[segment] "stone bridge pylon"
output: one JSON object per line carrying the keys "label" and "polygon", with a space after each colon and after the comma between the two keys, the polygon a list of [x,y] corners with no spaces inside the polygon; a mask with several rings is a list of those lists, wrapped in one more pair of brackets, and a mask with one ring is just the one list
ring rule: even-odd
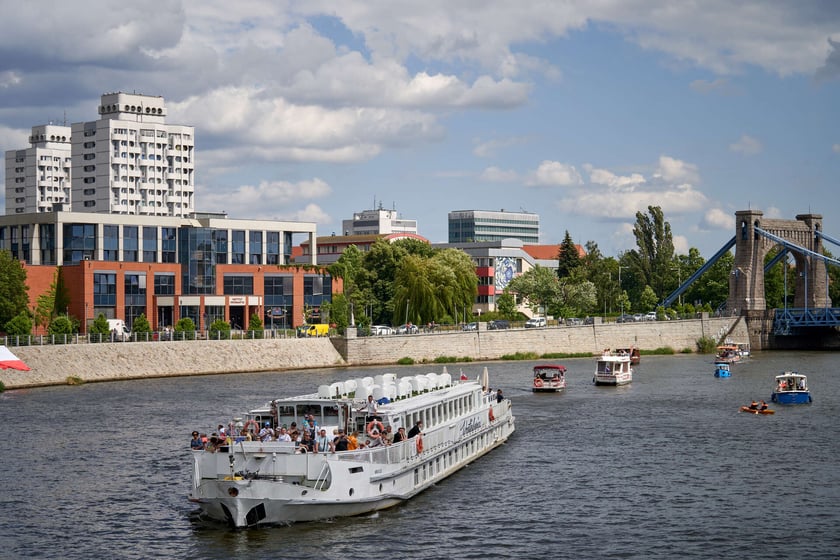
{"label": "stone bridge pylon", "polygon": [[[822,255],[822,238],[816,233],[822,230],[822,216],[815,214],[798,214],[795,220],[763,219],[763,212],[755,210],[736,211],[736,235],[734,265],[730,275],[728,307],[733,313],[742,314],[751,311],[766,311],[764,275],[764,260],[768,252],[780,244],[755,230],[758,228],[795,245]],[[791,249],[796,265],[796,280],[794,285],[787,288],[796,292],[792,307],[802,308],[831,307],[827,289],[826,265],[823,260]],[[786,266],[787,257],[781,263]]]}

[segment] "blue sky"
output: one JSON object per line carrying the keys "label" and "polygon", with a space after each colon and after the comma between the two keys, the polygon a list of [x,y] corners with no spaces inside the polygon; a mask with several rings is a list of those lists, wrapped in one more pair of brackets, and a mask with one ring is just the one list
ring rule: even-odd
{"label": "blue sky", "polygon": [[0,150],[25,148],[31,125],[94,120],[100,94],[122,90],[166,97],[170,123],[196,126],[196,209],[228,212],[231,217],[313,221],[322,235],[341,232],[341,220],[379,203],[419,222],[420,233],[434,242],[446,241],[449,210],[527,210],[541,215],[542,243],[559,243],[567,229],[577,243],[594,240],[607,256],[635,247],[632,230],[636,212],[659,204],[672,226],[678,252],[695,246],[707,259],[734,234],[734,211],[749,208],[762,210],[767,217],[791,218],[807,211],[823,214],[825,232],[840,238],[840,206],[835,191],[840,173],[840,4],[829,0],[684,1],[624,0],[537,2],[431,0],[306,1],[247,0],[239,2],[162,0],[157,2],[54,1],[0,2]]}

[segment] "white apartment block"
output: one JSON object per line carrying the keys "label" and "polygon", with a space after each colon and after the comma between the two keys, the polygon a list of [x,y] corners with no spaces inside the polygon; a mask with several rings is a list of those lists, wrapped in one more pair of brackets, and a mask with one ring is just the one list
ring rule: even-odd
{"label": "white apartment block", "polygon": [[71,193],[72,211],[136,215],[186,217],[194,211],[194,127],[165,124],[166,109],[163,97],[111,92],[102,96],[98,111],[101,119],[93,121],[72,124],[72,189]]}
{"label": "white apartment block", "polygon": [[417,221],[400,218],[396,210],[385,210],[381,205],[377,210],[367,210],[353,214],[353,218],[349,220],[342,220],[343,235],[365,235],[388,234],[417,234]]}
{"label": "white apartment block", "polygon": [[71,127],[49,124],[32,127],[29,139],[30,148],[6,151],[5,156],[5,215],[50,212],[70,202],[71,192]]}

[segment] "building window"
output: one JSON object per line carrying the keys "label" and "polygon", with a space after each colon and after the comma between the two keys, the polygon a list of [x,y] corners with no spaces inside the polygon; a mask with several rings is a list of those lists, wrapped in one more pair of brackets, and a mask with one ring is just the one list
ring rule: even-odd
{"label": "building window", "polygon": [[245,231],[241,230],[234,230],[232,233],[232,245],[231,264],[245,264]]}
{"label": "building window", "polygon": [[228,230],[219,229],[214,231],[213,235],[216,254],[216,264],[228,264]]}
{"label": "building window", "polygon": [[281,264],[280,255],[280,232],[267,232],[266,255],[265,264],[274,265]]}
{"label": "building window", "polygon": [[155,227],[143,226],[143,262],[147,262],[152,263],[156,262],[157,252],[157,228]]}
{"label": "building window", "polygon": [[63,225],[63,240],[64,244],[63,255],[63,260],[65,264],[93,259],[96,253],[96,228],[95,224],[88,224],[68,223]]}
{"label": "building window", "polygon": [[115,262],[119,260],[119,225],[103,225],[103,260]]}
{"label": "building window", "polygon": [[253,276],[249,275],[234,275],[224,274],[224,295],[253,295]]}
{"label": "building window", "polygon": [[248,263],[252,264],[262,264],[262,259],[263,233],[260,231],[250,231],[249,235],[250,240],[249,249],[250,258]]}
{"label": "building window", "polygon": [[139,253],[138,226],[123,226],[123,262],[139,262],[138,255]]}
{"label": "building window", "polygon": [[94,274],[93,286],[94,290],[94,307],[115,307],[116,303],[116,273],[110,273],[100,272]]}
{"label": "building window", "polygon": [[177,263],[177,232],[176,228],[170,227],[161,227],[161,248],[162,252],[161,257],[161,262],[168,263]]}
{"label": "building window", "polygon": [[134,319],[145,313],[146,297],[146,275],[143,273],[126,273],[124,281],[125,299],[125,320],[129,327],[133,325]]}
{"label": "building window", "polygon": [[175,277],[174,273],[160,273],[154,275],[154,295],[175,295]]}

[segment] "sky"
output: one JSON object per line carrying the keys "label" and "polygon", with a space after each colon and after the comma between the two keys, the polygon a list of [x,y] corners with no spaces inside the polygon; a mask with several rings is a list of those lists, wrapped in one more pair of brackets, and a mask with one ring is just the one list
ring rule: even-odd
{"label": "sky", "polygon": [[734,235],[734,211],[756,208],[767,217],[790,219],[805,212],[822,214],[825,233],[840,238],[840,206],[836,193],[840,163],[840,3],[832,0],[579,0],[556,1],[450,0],[302,0],[158,0],[154,2],[82,0],[0,1],[0,150],[25,149],[32,125],[96,120],[100,95],[118,90],[165,97],[169,122],[196,128],[196,211],[225,211],[232,218],[316,222],[319,235],[341,234],[341,222],[357,212],[382,206],[418,222],[419,233],[433,242],[447,242],[447,213],[456,210],[503,210],[539,213],[542,244],[560,243],[567,230],[576,243],[595,242],[606,257],[636,247],[632,231],[637,212],[660,205],[671,227],[679,254],[694,246],[708,259]]}

